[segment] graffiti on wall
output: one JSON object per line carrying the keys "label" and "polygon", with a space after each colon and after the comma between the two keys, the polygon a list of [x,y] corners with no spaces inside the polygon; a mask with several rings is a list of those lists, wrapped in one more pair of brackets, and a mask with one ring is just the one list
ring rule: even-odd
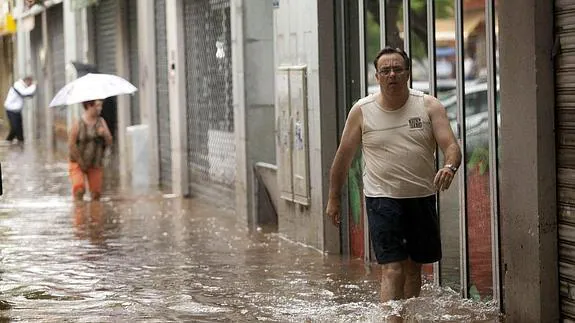
{"label": "graffiti on wall", "polygon": [[364,240],[364,205],[363,184],[362,180],[363,174],[363,160],[361,150],[355,157],[350,168],[348,181],[349,185],[349,211],[350,209],[349,229],[350,249],[351,257],[356,258],[361,258],[365,255]]}

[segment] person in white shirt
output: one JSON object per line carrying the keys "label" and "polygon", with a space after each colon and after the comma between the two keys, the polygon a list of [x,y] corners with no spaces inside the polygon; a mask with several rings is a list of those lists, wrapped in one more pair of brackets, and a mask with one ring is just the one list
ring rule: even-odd
{"label": "person in white shirt", "polygon": [[36,85],[33,81],[32,77],[28,76],[15,82],[8,92],[4,105],[10,125],[10,131],[5,141],[12,142],[15,138],[20,142],[24,142],[22,119],[22,111],[24,103],[24,99],[31,97],[36,93]]}

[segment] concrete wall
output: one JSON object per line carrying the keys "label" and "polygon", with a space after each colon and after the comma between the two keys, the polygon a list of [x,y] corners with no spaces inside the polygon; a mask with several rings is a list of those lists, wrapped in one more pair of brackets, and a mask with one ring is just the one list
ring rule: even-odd
{"label": "concrete wall", "polygon": [[[118,131],[117,136],[118,140],[117,149],[119,161],[120,186],[125,188],[129,184],[130,176],[128,157],[127,132],[126,128],[131,124],[131,106],[130,97],[126,95],[119,95],[117,101],[117,107],[118,117],[117,122]],[[127,21],[124,14],[126,9],[127,3],[124,1],[119,1],[118,6],[119,9],[116,13],[117,28],[116,45],[116,67],[117,75],[129,80],[130,74],[128,39],[129,35]]]}
{"label": "concrete wall", "polygon": [[[336,1],[318,1],[318,26],[321,35],[335,35],[333,36],[319,37],[319,79],[321,142],[321,171],[317,180],[322,182],[322,215],[328,199],[329,187],[329,173],[334,156],[337,149],[338,141],[338,107],[340,107],[338,102],[343,97],[338,92],[336,58],[337,45],[335,40],[336,22],[334,18],[337,14],[335,6]],[[332,253],[339,254],[341,251],[340,246],[341,242],[339,230],[335,225],[324,216],[322,216],[323,225],[323,250]],[[342,206],[346,198],[348,194],[342,194]],[[346,212],[347,208],[342,208],[342,212]]]}
{"label": "concrete wall", "polygon": [[13,40],[16,36],[5,36],[0,38],[0,119],[2,120],[0,125],[2,128],[7,130],[9,128],[9,124],[5,114],[4,103],[8,90],[12,85],[15,78],[13,74],[14,66],[15,53]]}
{"label": "concrete wall", "polygon": [[139,92],[140,118],[141,124],[147,125],[149,133],[147,145],[147,149],[150,153],[148,157],[148,163],[149,167],[148,171],[149,181],[147,181],[150,185],[157,186],[159,181],[159,157],[157,135],[157,106],[156,53],[155,30],[155,5],[154,1],[137,1],[138,25],[138,46],[139,74],[138,86]]}
{"label": "concrete wall", "polygon": [[523,0],[500,1],[498,11],[499,16],[501,99],[501,165],[500,169],[501,237],[504,296],[504,308],[509,322],[559,322],[557,245],[555,146],[554,121],[554,77],[552,56],[553,40],[553,1]]}
{"label": "concrete wall", "polygon": [[[78,55],[79,51],[79,46],[83,45],[81,40],[84,35],[83,30],[77,30],[77,20],[82,19],[80,11],[75,11],[71,0],[64,0],[63,5],[64,33],[65,59],[66,69],[65,71],[66,83],[73,81],[76,77],[76,74],[70,63],[74,61],[80,61],[81,57]],[[68,122],[69,128],[72,122],[72,119],[76,118],[75,109],[68,109]]]}
{"label": "concrete wall", "polygon": [[[94,51],[95,46],[91,46],[92,42],[91,35],[89,28],[88,13],[88,8],[75,9],[73,0],[64,0],[64,29],[66,60],[65,58],[66,70],[66,83],[75,80],[78,76],[71,63],[74,62],[86,63],[95,61],[93,55],[89,55]],[[74,121],[80,117],[84,110],[81,104],[76,104],[68,107],[68,129],[72,127]]]}
{"label": "concrete wall", "polygon": [[[33,74],[30,41],[30,30],[23,28],[25,20],[29,22],[29,19],[33,19],[33,17],[26,17],[22,13],[24,6],[24,0],[16,0],[15,4],[18,10],[14,9],[15,19],[17,20],[16,51],[14,75],[14,79],[18,79],[29,74]],[[34,115],[30,112],[34,106],[30,99],[25,101],[23,116],[24,136],[30,143],[33,139],[33,135]],[[16,16],[17,11],[20,10],[21,14]]]}
{"label": "concrete wall", "polygon": [[275,153],[274,119],[275,114],[274,97],[274,58],[273,35],[273,15],[272,2],[268,0],[231,0],[232,16],[232,44],[234,79],[234,115],[236,139],[236,157],[237,161],[236,184],[236,215],[240,221],[245,222],[253,229],[255,216],[254,206],[253,167],[256,162],[263,162],[274,164],[276,160]]}
{"label": "concrete wall", "polygon": [[175,0],[166,0],[166,18],[168,57],[170,70],[169,75],[169,95],[172,160],[172,192],[177,195],[181,196],[189,194],[189,180],[188,173],[186,119],[187,112],[186,107],[186,91],[185,64],[184,37],[183,14],[183,2]]}
{"label": "concrete wall", "polygon": [[[322,250],[339,250],[337,230],[331,229],[325,231],[324,205],[327,194],[327,175],[335,147],[337,133],[330,124],[330,119],[335,125],[335,99],[328,96],[335,96],[335,77],[331,82],[325,78],[333,77],[334,60],[333,31],[333,9],[331,4],[302,0],[282,0],[274,11],[275,67],[307,64],[308,118],[308,130],[310,189],[311,202],[309,206],[303,206],[280,199],[278,224],[280,233],[291,239],[301,242]],[[327,100],[324,105],[320,98]],[[320,51],[320,45],[324,50]],[[280,164],[279,167],[287,167]]]}

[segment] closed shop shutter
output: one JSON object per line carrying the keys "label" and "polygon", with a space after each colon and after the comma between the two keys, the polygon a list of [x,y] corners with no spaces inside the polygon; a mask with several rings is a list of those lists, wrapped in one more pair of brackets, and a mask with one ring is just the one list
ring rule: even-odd
{"label": "closed shop shutter", "polygon": [[185,45],[186,55],[188,155],[191,189],[192,193],[206,196],[212,200],[230,206],[234,205],[235,169],[235,152],[232,83],[230,12],[230,0],[198,0],[184,2]]}
{"label": "closed shop shutter", "polygon": [[63,5],[61,4],[49,8],[48,13],[48,33],[49,37],[53,80],[53,94],[57,93],[66,83],[65,74],[65,50],[63,22]]}
{"label": "closed shop shutter", "polygon": [[168,77],[167,37],[166,24],[166,8],[165,0],[156,0],[155,5],[155,13],[156,65],[157,87],[157,103],[158,141],[160,165],[160,183],[163,188],[171,187],[171,144],[170,127]]}
{"label": "closed shop shutter", "polygon": [[556,58],[556,106],[558,146],[557,156],[558,206],[559,262],[561,309],[563,318],[567,320],[575,320],[575,2],[571,0],[555,0],[555,18],[556,30],[561,49]]}
{"label": "closed shop shutter", "polygon": [[93,7],[94,37],[95,59],[99,72],[110,74],[116,74],[116,33],[118,32],[116,29],[116,13],[119,8],[118,5],[117,0],[101,0],[97,5]]}
{"label": "closed shop shutter", "polygon": [[[139,70],[138,47],[138,30],[137,23],[138,25],[137,12],[137,0],[127,0],[128,42],[129,61],[130,77],[130,82],[138,88],[139,78]],[[130,97],[131,107],[131,118],[132,124],[140,124],[139,96],[137,91],[135,94]]]}
{"label": "closed shop shutter", "polygon": [[37,130],[35,134],[37,138],[41,138],[45,134],[46,120],[46,112],[44,108],[45,103],[44,102],[45,92],[41,89],[45,79],[43,66],[41,59],[41,54],[43,45],[42,38],[42,24],[41,15],[37,15],[34,17],[35,21],[34,29],[30,32],[30,42],[31,46],[33,75],[39,86],[39,89],[34,96],[35,112],[36,117],[35,121]]}
{"label": "closed shop shutter", "polygon": [[[48,38],[50,55],[49,58],[51,66],[52,78],[52,93],[55,94],[64,86],[66,81],[65,76],[65,53],[63,11],[63,4],[59,4],[49,8],[47,12],[48,30]],[[65,140],[67,136],[67,107],[59,107],[53,110],[54,125],[54,133],[55,137],[61,140]]]}
{"label": "closed shop shutter", "polygon": [[[100,73],[117,74],[116,60],[117,46],[116,48],[117,20],[116,16],[119,9],[119,5],[117,0],[100,0],[97,5],[92,7],[92,25],[94,46],[95,63]],[[110,98],[105,100],[102,115],[108,124],[113,135],[116,139],[117,127],[117,119],[116,98]]]}

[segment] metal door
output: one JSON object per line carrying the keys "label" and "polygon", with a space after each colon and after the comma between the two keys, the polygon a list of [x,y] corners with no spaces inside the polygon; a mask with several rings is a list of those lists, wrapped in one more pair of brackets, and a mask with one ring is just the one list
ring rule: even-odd
{"label": "metal door", "polygon": [[[49,62],[52,75],[52,95],[54,95],[64,86],[66,81],[65,76],[65,54],[64,33],[63,10],[63,5],[59,4],[49,8],[47,12],[48,25],[48,36]],[[59,107],[52,110],[53,119],[54,135],[57,143],[65,143],[67,136],[67,107]],[[66,146],[61,144],[55,147]]]}
{"label": "metal door", "polygon": [[[138,87],[139,81],[138,35],[137,1],[138,0],[127,0],[127,12],[128,42],[129,68],[130,72],[129,74],[131,82]],[[142,121],[140,119],[139,96],[137,91],[135,94],[130,97],[131,117],[131,124],[138,124]]]}
{"label": "metal door", "polygon": [[185,43],[186,59],[187,93],[188,153],[191,189],[192,193],[208,196],[215,202],[221,202],[229,206],[234,204],[235,171],[235,149],[233,108],[231,51],[230,4],[229,0],[199,0],[184,2]]}
{"label": "metal door", "polygon": [[556,102],[557,136],[558,149],[557,153],[558,219],[559,269],[561,308],[562,318],[575,321],[575,179],[575,147],[573,139],[575,135],[575,90],[575,3],[571,0],[555,0],[555,20],[558,44],[561,48],[556,59]]}
{"label": "metal door", "polygon": [[[117,74],[116,59],[117,47],[116,49],[117,21],[116,16],[119,9],[119,5],[117,0],[102,0],[95,6],[93,6],[93,29],[94,34],[93,38],[95,51],[95,62],[100,73]],[[113,135],[117,134],[117,115],[116,102],[115,98],[111,98],[104,101],[104,107],[102,115],[108,124]]]}
{"label": "metal door", "polygon": [[94,27],[93,29],[95,34],[93,38],[95,42],[95,58],[99,72],[103,73],[116,74],[117,71],[116,66],[116,35],[118,31],[116,28],[117,24],[116,17],[116,13],[119,8],[118,4],[116,0],[101,0],[98,5],[93,7],[93,19]]}
{"label": "metal door", "polygon": [[45,133],[46,125],[46,110],[44,106],[45,94],[41,87],[45,79],[45,68],[43,58],[45,53],[43,48],[41,15],[35,15],[35,23],[34,27],[30,33],[30,40],[31,46],[33,75],[39,86],[39,87],[33,101],[35,104],[34,108],[36,112],[35,114],[36,126],[37,131],[35,133],[38,139]]}
{"label": "metal door", "polygon": [[168,88],[168,68],[167,45],[166,14],[166,5],[165,0],[156,0],[155,4],[156,56],[157,98],[158,145],[159,151],[159,166],[160,184],[163,188],[167,188],[171,187],[171,146],[170,123],[169,95]]}

